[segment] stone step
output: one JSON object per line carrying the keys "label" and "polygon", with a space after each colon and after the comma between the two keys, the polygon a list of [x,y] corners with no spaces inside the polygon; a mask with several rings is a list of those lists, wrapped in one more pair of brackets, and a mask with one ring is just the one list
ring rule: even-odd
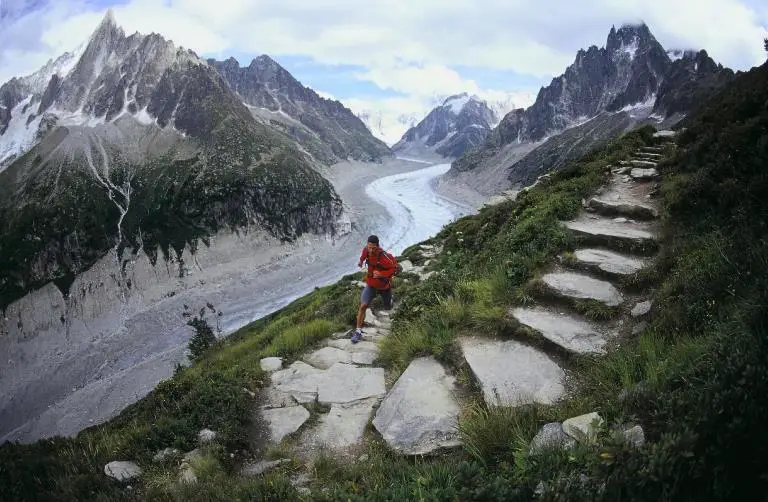
{"label": "stone step", "polygon": [[547,288],[549,293],[561,298],[573,300],[591,300],[599,302],[607,306],[612,307],[618,306],[625,300],[620,291],[609,282],[591,277],[587,275],[573,272],[556,272],[543,275],[541,280]]}
{"label": "stone step", "polygon": [[648,159],[658,161],[663,159],[663,155],[659,153],[647,152],[638,151],[633,154],[633,157],[638,158],[642,160]]}
{"label": "stone step", "polygon": [[624,216],[635,219],[648,220],[656,219],[658,216],[658,211],[650,205],[632,200],[623,200],[619,199],[611,200],[598,196],[590,198],[586,205],[599,214],[610,217],[619,216]]}
{"label": "stone step", "polygon": [[632,168],[630,172],[630,176],[635,180],[651,180],[655,179],[659,177],[659,172],[654,168]]}
{"label": "stone step", "polygon": [[624,166],[644,168],[653,168],[657,166],[657,162],[645,160],[631,159],[627,161],[620,161],[620,165]]}
{"label": "stone step", "polygon": [[409,455],[420,455],[432,453],[442,448],[455,447],[461,444],[457,430],[459,413],[461,409],[456,399],[455,379],[432,357],[414,359],[399,378],[376,412],[373,425],[390,447],[398,453]]}
{"label": "stone step", "polygon": [[554,312],[541,307],[534,308],[515,308],[510,313],[519,323],[537,332],[550,341],[571,352],[580,354],[593,353],[601,354],[605,352],[604,347],[606,340],[605,336],[598,331],[589,323],[573,315]]}
{"label": "stone step", "polygon": [[633,274],[644,268],[647,264],[644,260],[607,250],[592,248],[577,249],[573,254],[577,266],[616,278]]}
{"label": "stone step", "polygon": [[534,403],[550,404],[558,400],[564,393],[564,380],[565,374],[562,368],[546,354],[532,347],[513,340],[491,340],[471,337],[458,340],[464,357],[481,386],[486,404],[496,406],[516,406]]}
{"label": "stone step", "polygon": [[637,252],[651,253],[657,249],[656,237],[651,231],[651,226],[644,222],[634,222],[608,219],[586,214],[582,214],[575,220],[563,222],[565,226],[576,234],[586,245],[593,246],[605,247],[619,251],[630,250]]}
{"label": "stone step", "polygon": [[663,148],[659,147],[651,147],[645,146],[647,147],[641,147],[640,150],[642,152],[652,153],[659,154],[663,153]]}

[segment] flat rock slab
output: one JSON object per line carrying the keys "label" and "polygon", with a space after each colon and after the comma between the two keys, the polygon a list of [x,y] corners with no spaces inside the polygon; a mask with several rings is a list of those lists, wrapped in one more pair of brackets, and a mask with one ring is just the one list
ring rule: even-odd
{"label": "flat rock slab", "polygon": [[644,268],[646,264],[643,260],[615,252],[601,249],[591,249],[579,249],[574,252],[575,259],[581,264],[598,269],[609,274],[622,276],[633,274]]}
{"label": "flat rock slab", "polygon": [[563,315],[541,308],[516,308],[511,313],[518,322],[538,332],[545,338],[569,351],[577,353],[604,353],[605,337],[597,331],[587,322],[571,315]]}
{"label": "flat rock slab", "polygon": [[633,168],[630,172],[630,176],[634,179],[639,180],[654,179],[659,176],[659,172],[654,168]]}
{"label": "flat rock slab", "polygon": [[278,357],[268,357],[260,360],[260,366],[262,370],[269,372],[273,372],[282,369],[282,358]]}
{"label": "flat rock slab", "polygon": [[611,245],[617,242],[625,243],[635,245],[651,245],[655,243],[655,236],[648,230],[648,225],[637,222],[618,222],[611,219],[599,218],[590,218],[585,215],[575,220],[564,222],[565,226],[576,233],[584,237],[591,238],[597,241],[601,244]]}
{"label": "flat rock slab", "polygon": [[429,454],[441,448],[458,446],[461,444],[456,430],[460,408],[454,395],[454,380],[433,357],[414,359],[397,381],[388,395],[382,402],[373,421],[374,426],[392,449],[402,454],[411,455]]}
{"label": "flat rock slab", "polygon": [[345,363],[335,363],[317,379],[318,393],[318,401],[323,404],[346,403],[373,397],[383,397],[386,393],[384,368],[359,368]]}
{"label": "flat rock slab", "polygon": [[133,462],[127,461],[113,461],[106,464],[104,468],[104,474],[120,481],[127,481],[132,479],[141,475],[142,471],[138,465]]}
{"label": "flat rock slab", "polygon": [[620,305],[624,300],[623,295],[611,283],[594,278],[587,275],[570,272],[549,273],[542,277],[542,280],[550,290],[554,294],[561,297],[579,300],[593,300],[604,304],[611,307]]}
{"label": "flat rock slab", "polygon": [[654,161],[635,159],[629,160],[629,164],[635,167],[640,168],[655,168],[658,164]]}
{"label": "flat rock slab", "polygon": [[304,361],[313,366],[320,369],[328,369],[334,364],[339,362],[343,363],[347,363],[351,362],[351,354],[341,349],[328,346],[317,350],[304,357]]}
{"label": "flat rock slab", "polygon": [[303,434],[301,442],[304,446],[314,449],[325,448],[336,451],[343,450],[361,442],[374,407],[379,399],[368,399],[349,404],[334,404],[328,413],[320,416],[318,423]]}
{"label": "flat rock slab", "polygon": [[257,476],[274,469],[282,465],[291,463],[291,459],[280,459],[271,461],[264,460],[254,463],[248,463],[242,467],[240,473],[244,476]]}
{"label": "flat rock slab", "polygon": [[284,437],[297,431],[310,417],[310,413],[302,405],[287,407],[262,410],[262,416],[268,424],[270,432],[270,439],[272,443],[280,443]]}
{"label": "flat rock slab", "polygon": [[588,207],[592,208],[595,212],[608,216],[622,215],[634,218],[643,219],[653,219],[658,217],[658,211],[653,207],[635,200],[610,199],[606,197],[593,197],[588,202]]}
{"label": "flat rock slab", "polygon": [[550,357],[535,348],[510,340],[506,341],[471,338],[461,338],[460,343],[464,357],[481,385],[486,403],[490,405],[513,406],[533,403],[550,404],[560,398],[564,391],[563,381],[565,373]]}
{"label": "flat rock slab", "polygon": [[289,394],[300,403],[305,403],[313,401],[317,398],[318,390],[318,383],[325,371],[313,367],[301,361],[295,361],[290,367],[276,372],[271,375],[271,379],[274,389],[285,394]]}

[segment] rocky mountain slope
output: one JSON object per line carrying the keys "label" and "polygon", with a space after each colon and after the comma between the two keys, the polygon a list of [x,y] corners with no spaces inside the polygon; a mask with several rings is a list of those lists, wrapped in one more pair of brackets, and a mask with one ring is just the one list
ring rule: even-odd
{"label": "rocky mountain slope", "polygon": [[446,98],[442,104],[434,109],[421,121],[415,126],[410,128],[403,136],[401,140],[391,148],[396,152],[406,152],[422,149],[427,149],[446,157],[458,157],[466,150],[479,144],[483,141],[497,120],[496,115],[486,102],[475,96],[469,96],[466,92]]}
{"label": "rocky mountain slope", "polygon": [[225,228],[257,227],[288,241],[306,232],[332,232],[342,212],[340,200],[330,183],[319,175],[308,158],[286,135],[256,119],[214,67],[159,35],[125,35],[110,12],[77,54],[66,54],[30,77],[12,80],[0,88],[1,115],[0,163],[0,307],[53,279],[65,293],[70,281],[113,247],[143,248],[150,256],[157,256],[159,247],[168,258],[171,249],[180,250]]}
{"label": "rocky mountain slope", "polygon": [[249,108],[256,118],[281,131],[297,141],[314,157],[327,164],[350,158],[363,161],[375,161],[392,154],[387,145],[372,135],[363,122],[340,102],[323,98],[311,89],[304,86],[275,61],[268,56],[262,55],[252,61],[248,67],[241,67],[233,57],[223,61],[207,60],[219,72]]}
{"label": "rocky mountain slope", "polygon": [[[733,78],[733,72],[717,64],[703,51],[666,51],[653,36],[645,23],[610,29],[604,48],[592,46],[586,50],[579,50],[574,61],[565,72],[539,91],[535,103],[527,109],[518,109],[508,113],[479,146],[468,151],[453,163],[450,175],[471,184],[475,180],[482,180],[474,188],[489,192],[498,189],[500,182],[514,186],[528,183],[548,169],[556,169],[600,144],[620,131],[646,121],[664,127],[672,125],[697,101],[707,98]],[[500,171],[506,179],[489,179],[477,176],[477,172],[489,169]],[[557,136],[576,126],[581,128],[562,141]],[[578,146],[571,141],[575,135],[579,139]],[[461,177],[461,173],[472,171],[473,175]]]}

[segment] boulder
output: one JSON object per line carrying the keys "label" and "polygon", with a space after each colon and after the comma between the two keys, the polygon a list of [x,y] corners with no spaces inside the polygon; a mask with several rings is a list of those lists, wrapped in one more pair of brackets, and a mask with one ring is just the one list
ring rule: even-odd
{"label": "boulder", "polygon": [[127,461],[114,461],[107,463],[104,467],[104,474],[120,481],[128,481],[141,475],[142,471],[140,467],[133,462]]}

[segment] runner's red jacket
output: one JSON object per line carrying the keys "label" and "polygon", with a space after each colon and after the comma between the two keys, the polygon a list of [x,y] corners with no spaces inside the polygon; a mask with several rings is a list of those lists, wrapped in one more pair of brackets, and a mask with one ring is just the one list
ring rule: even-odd
{"label": "runner's red jacket", "polygon": [[[397,261],[395,257],[380,248],[373,254],[369,256],[367,245],[362,251],[359,262],[360,267],[366,259],[368,262],[368,270],[365,282],[370,286],[376,289],[388,289],[392,287],[391,278],[395,273],[397,269]],[[373,271],[378,270],[384,277],[377,278],[373,277]]]}

